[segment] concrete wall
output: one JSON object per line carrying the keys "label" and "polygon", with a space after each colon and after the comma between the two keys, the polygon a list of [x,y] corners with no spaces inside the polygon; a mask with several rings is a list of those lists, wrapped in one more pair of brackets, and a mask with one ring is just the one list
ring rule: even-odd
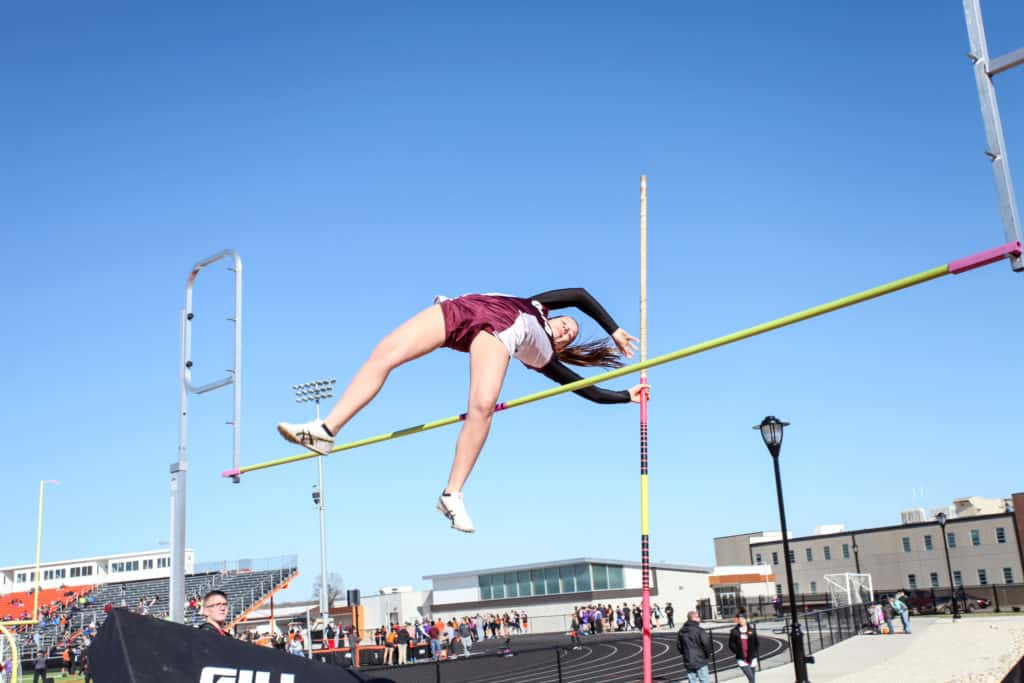
{"label": "concrete wall", "polygon": [[750,539],[755,536],[759,536],[761,532],[756,532],[716,538],[714,539],[715,561],[716,566],[733,565],[748,565],[753,563],[750,553]]}

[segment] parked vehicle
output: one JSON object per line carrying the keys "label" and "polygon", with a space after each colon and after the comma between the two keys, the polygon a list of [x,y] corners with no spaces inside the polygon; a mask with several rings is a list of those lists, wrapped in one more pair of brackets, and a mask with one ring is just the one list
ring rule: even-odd
{"label": "parked vehicle", "polygon": [[[965,596],[959,596],[957,599],[961,611],[969,613],[989,607],[991,603],[989,599],[967,595]],[[953,610],[952,603],[949,597],[936,599],[936,611],[946,614],[950,614]]]}

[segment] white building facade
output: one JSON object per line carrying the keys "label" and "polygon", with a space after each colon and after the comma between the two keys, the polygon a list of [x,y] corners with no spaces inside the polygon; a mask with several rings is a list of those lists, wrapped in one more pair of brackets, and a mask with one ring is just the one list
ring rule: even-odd
{"label": "white building facade", "polygon": [[[422,606],[422,616],[447,618],[517,611],[529,615],[529,632],[559,632],[569,629],[572,614],[577,607],[592,605],[640,605],[642,592],[642,572],[640,563],[594,558],[576,558],[552,562],[511,566],[426,576],[422,578],[432,581],[430,601]],[[675,610],[677,624],[682,622],[686,611],[694,609],[698,601],[714,598],[708,579],[711,571],[710,567],[657,563],[651,565],[651,602],[665,608],[670,602]]]}
{"label": "white building facade", "polygon": [[[170,577],[170,550],[157,550],[41,563],[39,569],[40,580],[39,585],[42,590],[65,587],[72,588],[80,586]],[[36,586],[36,568],[34,564],[12,566],[0,568],[0,595],[29,591]],[[194,550],[188,549],[185,553],[185,572],[190,575],[194,569]]]}

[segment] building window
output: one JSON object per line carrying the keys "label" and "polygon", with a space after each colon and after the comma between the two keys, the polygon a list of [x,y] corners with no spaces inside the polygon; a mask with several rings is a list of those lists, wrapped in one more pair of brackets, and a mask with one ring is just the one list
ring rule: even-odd
{"label": "building window", "polygon": [[771,557],[772,555],[772,564],[774,565],[778,565],[779,563],[779,557],[778,552],[772,552]]}
{"label": "building window", "polygon": [[902,545],[904,553],[911,553],[911,543],[909,537],[902,537]]}
{"label": "building window", "polygon": [[153,569],[153,559],[144,559],[142,565],[143,569]]}
{"label": "building window", "polygon": [[1006,537],[1005,528],[1001,527],[997,527],[995,530],[997,544],[1006,544]]}
{"label": "building window", "polygon": [[958,587],[962,587],[963,583],[962,578],[962,574],[960,570],[953,570],[953,576],[954,584]]}
{"label": "building window", "polygon": [[795,550],[790,550],[789,553],[789,559],[790,563],[795,563],[796,561]]}
{"label": "building window", "polygon": [[939,588],[939,577],[937,572],[931,572],[929,576],[930,580],[930,584],[932,588]]}
{"label": "building window", "polygon": [[933,551],[933,545],[932,536],[929,534],[924,536],[924,547],[926,551]]}
{"label": "building window", "polygon": [[977,572],[979,585],[988,585],[987,574],[987,569],[978,569]]}
{"label": "building window", "polygon": [[544,573],[542,569],[530,569],[532,594],[536,596],[546,595],[546,587],[544,579]]}
{"label": "building window", "polygon": [[579,564],[575,565],[576,583],[576,591],[591,591],[591,570],[589,564]]}
{"label": "building window", "polygon": [[950,549],[957,548],[956,540],[956,536],[955,532],[947,532],[947,544]]}
{"label": "building window", "polygon": [[1012,567],[1003,567],[1003,579],[1004,583],[1009,584],[1013,584],[1014,582],[1013,570]]}
{"label": "building window", "polygon": [[971,529],[970,532],[971,538],[971,542],[973,546],[979,546],[981,543],[980,537],[980,533],[978,529]]}
{"label": "building window", "polygon": [[758,554],[755,554],[755,560],[753,564],[758,565],[762,564],[762,556],[760,553],[756,553]]}
{"label": "building window", "polygon": [[799,584],[798,582],[794,582],[794,594],[799,596],[800,592]]}
{"label": "building window", "polygon": [[576,592],[574,566],[561,566],[559,570],[560,592],[565,593]]}
{"label": "building window", "polygon": [[[529,570],[519,571],[517,575],[518,592],[520,597],[528,597],[532,595],[531,575]],[[588,578],[588,584],[589,582],[589,576]]]}
{"label": "building window", "polygon": [[827,562],[831,560],[831,551],[830,546],[826,545],[823,549],[823,554],[824,558]]}
{"label": "building window", "polygon": [[166,568],[170,566],[170,558],[158,558],[157,563],[157,568]]}
{"label": "building window", "polygon": [[842,554],[843,559],[850,559],[850,547],[848,543],[843,543],[841,548]]}
{"label": "building window", "polygon": [[781,596],[782,594],[782,585],[780,584],[775,584],[775,592],[777,596]]}
{"label": "building window", "polygon": [[81,572],[81,568],[79,567],[72,567],[70,571],[70,574],[71,578],[75,578],[79,577]]}
{"label": "building window", "polygon": [[508,598],[518,597],[518,591],[517,576],[515,572],[512,572],[501,575],[504,586],[505,597]]}
{"label": "building window", "polygon": [[557,567],[545,568],[545,581],[547,594],[552,595],[559,593],[558,571]]}
{"label": "building window", "polygon": [[488,600],[492,599],[491,580],[489,575],[480,575],[478,578],[478,583],[482,600]]}
{"label": "building window", "polygon": [[808,547],[805,551],[806,555],[806,558],[808,562],[812,562],[813,560],[813,553],[812,548]]}
{"label": "building window", "polygon": [[608,569],[609,585],[610,589],[618,589],[620,590],[625,588],[624,575],[624,568],[620,565],[610,565]]}
{"label": "building window", "polygon": [[817,585],[815,581],[811,581],[810,584],[810,589],[812,594],[818,593],[817,592]]}
{"label": "building window", "polygon": [[915,574],[908,574],[907,579],[909,588],[913,590],[917,590],[917,580]]}

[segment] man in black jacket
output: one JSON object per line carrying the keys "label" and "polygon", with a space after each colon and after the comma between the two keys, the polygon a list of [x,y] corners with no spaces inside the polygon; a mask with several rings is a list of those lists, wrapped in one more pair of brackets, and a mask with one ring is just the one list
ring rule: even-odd
{"label": "man in black jacket", "polygon": [[708,659],[713,656],[713,647],[711,637],[700,625],[700,617],[696,611],[688,611],[687,620],[677,634],[677,648],[683,659],[689,683],[708,683],[709,679]]}
{"label": "man in black jacket", "polygon": [[229,613],[229,602],[225,593],[219,590],[212,590],[203,597],[203,611],[206,621],[198,627],[201,630],[210,630],[222,636],[228,635],[225,629],[227,620]]}

